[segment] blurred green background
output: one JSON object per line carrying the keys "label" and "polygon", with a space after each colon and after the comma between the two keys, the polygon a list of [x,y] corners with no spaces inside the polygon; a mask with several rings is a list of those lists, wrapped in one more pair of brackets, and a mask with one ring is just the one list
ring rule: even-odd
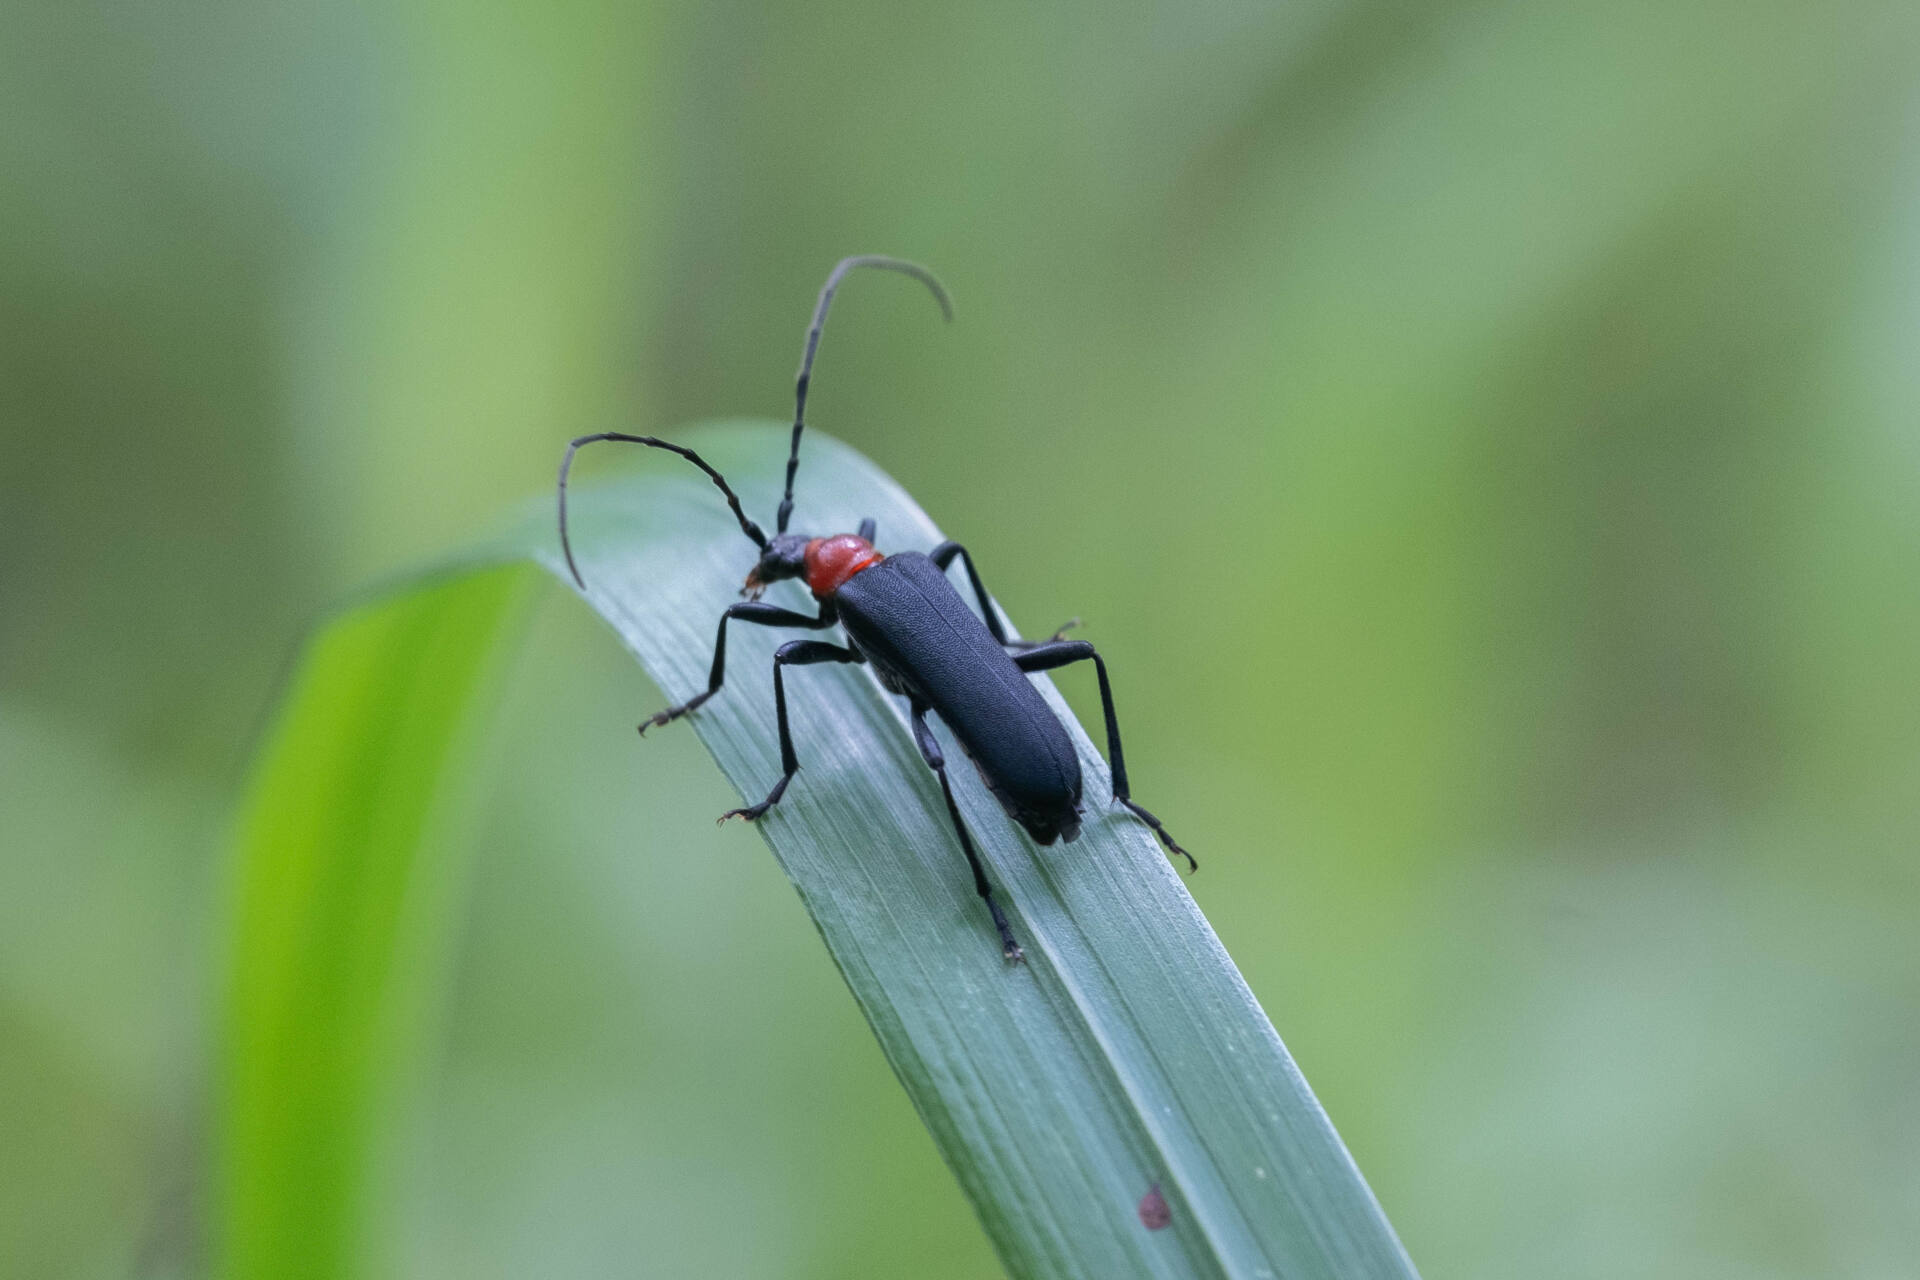
{"label": "blurred green background", "polygon": [[[934,265],[960,306],[945,331],[910,283],[863,276],[844,293],[816,381],[815,422],[876,457],[973,553],[1029,632],[1078,614],[1113,665],[1138,791],[1207,863],[1191,886],[1307,1073],[1426,1276],[1879,1277],[1910,1273],[1920,1240],[1920,112],[1920,7],[1896,3],[984,5],[306,4],[5,2],[0,74],[0,1274],[33,1278],[200,1273],[228,821],[254,732],[303,623],[355,584],[453,545],[545,485],[569,435],[785,410],[807,308],[837,256],[890,251]],[[632,734],[659,697],[576,605],[552,592],[511,681],[434,1063],[397,1178],[400,1270],[410,1276],[988,1277],[993,1256],[763,845],[710,819],[734,801],[689,733]]]}

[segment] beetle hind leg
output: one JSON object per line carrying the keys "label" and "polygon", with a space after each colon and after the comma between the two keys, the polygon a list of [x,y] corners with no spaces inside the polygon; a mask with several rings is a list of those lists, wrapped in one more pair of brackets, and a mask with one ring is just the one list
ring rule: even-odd
{"label": "beetle hind leg", "polygon": [[1104,662],[1092,644],[1082,641],[1056,640],[1011,655],[1019,669],[1029,673],[1047,671],[1076,662],[1091,659],[1096,668],[1108,743],[1108,753],[1112,779],[1113,799],[1145,823],[1168,852],[1185,860],[1190,872],[1197,871],[1197,860],[1175,840],[1156,816],[1132,800],[1108,674]]}
{"label": "beetle hind leg", "polygon": [[956,803],[946,769],[944,756],[925,719],[926,707],[915,702],[910,715],[915,740],[926,762],[938,778],[950,817],[973,874],[976,891],[986,904],[1001,940],[1003,956],[1010,962],[1024,961],[1024,952],[1014,937],[1003,910],[995,897],[981,860],[973,844]]}

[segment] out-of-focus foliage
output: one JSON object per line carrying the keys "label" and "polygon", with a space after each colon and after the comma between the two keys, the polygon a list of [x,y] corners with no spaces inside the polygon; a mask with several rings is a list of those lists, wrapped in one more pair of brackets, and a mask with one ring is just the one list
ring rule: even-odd
{"label": "out-of-focus foliage", "polygon": [[531,574],[494,571],[421,584],[413,593],[347,612],[308,645],[249,784],[237,835],[221,1019],[210,1245],[216,1276],[286,1278],[373,1274],[393,1264],[378,1258],[380,1210],[396,1198],[389,1183],[415,1072],[434,1028],[435,990],[444,983],[445,941],[466,862],[460,823],[476,789],[475,741],[495,681],[489,668],[516,633]]}
{"label": "out-of-focus foliage", "polygon": [[[444,546],[548,479],[561,441],[579,431],[781,410],[812,291],[837,255],[877,249],[931,262],[957,293],[959,321],[932,337],[905,291],[848,293],[818,372],[817,420],[876,458],[975,551],[1002,601],[1033,630],[1078,613],[1115,667],[1138,787],[1209,860],[1192,888],[1282,1030],[1426,1275],[1881,1275],[1906,1266],[1920,1201],[1917,1053],[1920,569],[1920,12],[1910,3],[955,7],[104,5],[9,4],[0,49],[0,1190],[0,1257],[21,1274],[190,1274],[199,1264],[218,857],[252,727],[302,620],[356,581]],[[781,878],[754,838],[707,822],[733,798],[687,735],[632,739],[656,695],[582,619],[552,612],[516,675],[427,1111],[394,1175],[416,1276],[663,1274],[980,1276],[991,1256]]]}

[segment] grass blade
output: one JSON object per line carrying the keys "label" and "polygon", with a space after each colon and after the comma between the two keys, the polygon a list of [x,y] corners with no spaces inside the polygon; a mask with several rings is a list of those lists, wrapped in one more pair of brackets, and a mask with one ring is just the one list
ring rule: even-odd
{"label": "grass blade", "polygon": [[[972,886],[934,781],[912,745],[901,706],[864,669],[809,668],[786,682],[803,772],[759,828],[796,887],[906,1090],[969,1195],[1009,1272],[1018,1277],[1371,1277],[1415,1274],[1371,1194],[1252,996],[1149,833],[1107,801],[1107,768],[1085,735],[1073,729],[1088,778],[1088,823],[1078,843],[1039,851],[1008,821],[970,769],[954,772],[960,802],[1028,953],[1025,966],[1006,965]],[[615,484],[579,486],[573,501],[575,550],[590,587],[585,595],[671,699],[704,688],[715,624],[751,562],[752,551],[698,472],[665,459]],[[741,794],[757,799],[779,773],[769,663],[784,634],[742,626],[731,631],[727,688],[691,721]],[[876,516],[883,550],[928,549],[940,534],[898,486],[844,445],[811,435],[798,493],[801,528],[839,530]],[[786,427],[754,424],[711,428],[684,437],[726,473],[753,511],[770,511],[779,494]],[[482,556],[529,556],[567,580],[545,504]],[[1139,1203],[1157,1185],[1170,1212],[1164,1231],[1142,1226]],[[236,1047],[259,1010],[238,1006]],[[1065,706],[1042,680],[1046,695],[1071,726]]]}
{"label": "grass blade", "polygon": [[239,828],[222,1065],[216,1255],[219,1272],[232,1277],[317,1278],[360,1274],[383,1196],[372,1179],[386,1167],[396,1089],[417,1059],[423,1019],[458,866],[457,816],[472,773],[472,748],[492,667],[539,575],[519,566],[461,575],[344,614],[310,644],[255,772]]}

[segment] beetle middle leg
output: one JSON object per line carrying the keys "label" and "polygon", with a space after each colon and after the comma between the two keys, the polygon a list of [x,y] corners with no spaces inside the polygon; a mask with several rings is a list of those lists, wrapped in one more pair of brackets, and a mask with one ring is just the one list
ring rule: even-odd
{"label": "beetle middle leg", "polygon": [[664,725],[693,711],[721,690],[725,675],[727,623],[736,620],[763,626],[821,629],[835,625],[837,618],[831,604],[823,604],[819,616],[813,617],[773,605],[750,601],[732,604],[724,611],[718,627],[708,688],[688,701],[656,713],[637,727],[643,737],[649,728]]}
{"label": "beetle middle leg", "polygon": [[1003,955],[1010,961],[1024,960],[1024,952],[1013,936],[1001,906],[995,898],[982,862],[974,846],[956,803],[946,769],[944,755],[925,720],[926,706],[913,702],[910,715],[915,740],[926,762],[938,777],[949,814],[973,874],[976,891],[986,903],[1003,944]]}
{"label": "beetle middle leg", "polygon": [[1096,667],[1105,723],[1114,799],[1146,823],[1168,851],[1187,860],[1190,871],[1197,870],[1197,860],[1176,842],[1157,817],[1131,799],[1118,724],[1106,665],[1090,642],[1061,640],[1046,643],[1012,655],[1017,666],[1029,673],[1046,671],[1091,658]]}
{"label": "beetle middle leg", "polygon": [[1008,638],[970,554],[961,543],[949,540],[940,544],[929,553],[929,557],[944,573],[956,556],[962,561],[981,616],[997,642],[1016,653],[1033,650],[1062,639],[1065,633],[1079,625],[1079,619],[1075,618],[1064,624],[1046,641],[1012,640]]}
{"label": "beetle middle leg", "polygon": [[780,799],[800,767],[792,742],[782,670],[787,665],[809,665],[823,663],[860,663],[866,660],[856,650],[821,641],[795,640],[782,645],[775,653],[773,673],[779,740],[782,756],[783,774],[767,797],[761,803],[724,813],[718,821],[736,817],[751,821],[757,820]]}

